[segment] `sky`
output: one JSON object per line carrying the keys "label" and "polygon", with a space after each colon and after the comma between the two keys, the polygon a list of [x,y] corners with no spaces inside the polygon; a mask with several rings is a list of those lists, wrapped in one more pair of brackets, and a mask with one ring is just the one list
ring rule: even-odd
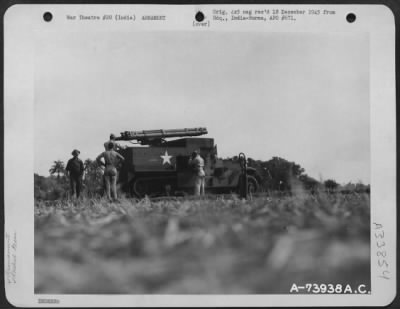
{"label": "sky", "polygon": [[46,176],[54,160],[68,161],[72,149],[80,149],[82,159],[94,158],[103,151],[103,144],[112,133],[135,130],[207,127],[209,137],[216,139],[219,157],[231,157],[241,152],[254,159],[265,160],[278,156],[300,164],[309,176],[319,179],[334,179],[340,183],[359,182],[370,183],[370,124],[368,36],[363,34],[335,33],[303,33],[171,32],[159,32],[59,33],[45,32],[37,42],[35,57],[35,172]]}

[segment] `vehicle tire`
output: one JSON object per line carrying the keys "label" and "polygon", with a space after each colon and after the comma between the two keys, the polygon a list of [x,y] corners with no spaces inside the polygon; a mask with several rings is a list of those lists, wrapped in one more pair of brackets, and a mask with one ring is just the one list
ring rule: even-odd
{"label": "vehicle tire", "polygon": [[[251,176],[252,175],[247,175],[247,193],[249,194],[253,194],[257,192],[259,188],[259,186],[258,182],[255,177]],[[237,193],[241,195],[242,194],[243,178],[241,174],[239,181],[239,183],[237,189]]]}
{"label": "vehicle tire", "polygon": [[147,193],[148,195],[148,184],[145,178],[137,178],[133,180],[131,184],[131,195],[132,195],[138,198],[143,198]]}
{"label": "vehicle tire", "polygon": [[259,185],[255,177],[248,175],[247,176],[247,191],[249,194],[253,194],[257,192],[259,188]]}

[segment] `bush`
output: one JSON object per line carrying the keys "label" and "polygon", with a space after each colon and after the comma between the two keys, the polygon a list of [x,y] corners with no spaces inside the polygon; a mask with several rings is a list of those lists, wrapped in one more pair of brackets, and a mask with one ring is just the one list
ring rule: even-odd
{"label": "bush", "polygon": [[34,195],[35,199],[42,200],[54,200],[62,198],[67,197],[69,188],[68,180],[64,177],[58,178],[54,176],[44,177],[34,173]]}

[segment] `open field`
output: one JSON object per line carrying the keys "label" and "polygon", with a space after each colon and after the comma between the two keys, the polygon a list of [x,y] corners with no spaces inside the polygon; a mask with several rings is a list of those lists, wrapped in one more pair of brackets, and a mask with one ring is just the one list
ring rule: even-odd
{"label": "open field", "polygon": [[122,199],[119,203],[108,203],[104,200],[88,199],[78,201],[35,202],[35,293],[115,293],[132,294],[151,293],[166,294],[205,293],[209,294],[278,293],[288,293],[292,284],[318,283],[347,284],[354,286],[361,283],[369,287],[370,279],[370,203],[368,194],[332,194],[320,193],[316,195],[302,194],[295,196],[255,197],[249,201],[241,200],[234,196],[210,196],[203,199],[135,200]]}

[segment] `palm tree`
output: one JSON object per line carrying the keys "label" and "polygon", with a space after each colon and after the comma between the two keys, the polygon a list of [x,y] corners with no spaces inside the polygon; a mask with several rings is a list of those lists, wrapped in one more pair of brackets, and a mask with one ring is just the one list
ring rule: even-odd
{"label": "palm tree", "polygon": [[98,194],[99,190],[104,186],[103,181],[103,172],[99,164],[94,160],[90,159],[86,159],[84,162],[85,174],[84,183],[86,187],[87,194],[90,196],[94,196],[94,195]]}
{"label": "palm tree", "polygon": [[60,179],[60,175],[61,173],[63,174],[65,173],[65,169],[64,162],[57,160],[58,161],[54,161],[54,163],[52,167],[51,167],[49,171],[51,175],[57,174],[57,178],[58,180]]}

